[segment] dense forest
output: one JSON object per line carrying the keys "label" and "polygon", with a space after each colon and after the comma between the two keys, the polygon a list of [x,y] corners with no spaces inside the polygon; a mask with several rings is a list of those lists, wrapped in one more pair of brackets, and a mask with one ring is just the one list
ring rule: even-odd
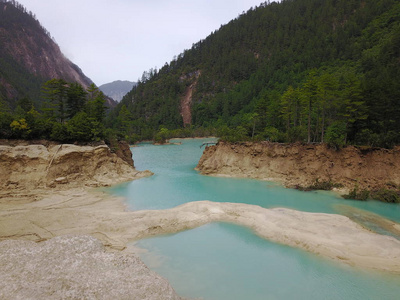
{"label": "dense forest", "polygon": [[66,58],[48,32],[35,17],[36,16],[16,1],[10,1],[0,0],[0,139],[48,139],[63,142],[92,142],[106,139],[109,141],[117,138],[116,133],[112,133],[105,128],[106,106],[114,105],[114,101],[107,97],[82,73],[80,69]]}
{"label": "dense forest", "polygon": [[[232,141],[251,139],[285,142],[326,142],[338,147],[348,143],[389,147],[400,142],[400,38],[400,2],[395,0],[284,0],[279,3],[267,2],[249,10],[200,41],[158,70],[152,69],[144,73],[137,86],[126,96],[108,118],[108,126],[117,129],[128,139],[151,139],[161,133],[165,136],[182,136],[215,134]],[[191,108],[192,122],[184,126],[181,114],[181,101],[189,88],[193,89]]]}
{"label": "dense forest", "polygon": [[18,100],[16,109],[12,111],[5,103],[0,101],[0,138],[15,139],[45,139],[63,142],[90,142],[116,138],[104,128],[104,123],[106,115],[106,96],[93,84],[86,89],[77,83],[69,83],[61,79],[52,79],[42,85],[41,102],[40,109],[36,109],[34,104],[29,98],[25,97]]}

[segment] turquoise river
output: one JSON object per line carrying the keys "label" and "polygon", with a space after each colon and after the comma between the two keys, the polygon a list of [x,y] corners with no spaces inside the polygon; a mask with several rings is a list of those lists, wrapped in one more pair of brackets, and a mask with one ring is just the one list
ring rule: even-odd
{"label": "turquoise river", "polygon": [[[140,254],[143,261],[153,270],[167,278],[179,295],[191,298],[216,300],[235,299],[371,299],[400,299],[400,276],[368,271],[333,262],[305,251],[278,244],[259,238],[248,229],[236,225],[224,223],[214,223],[176,234],[141,240],[134,245],[144,250]],[[167,209],[187,202],[204,200],[255,204],[266,208],[283,207],[310,212],[338,213],[349,206],[369,211],[400,223],[400,206],[372,201],[362,202],[345,200],[330,192],[303,192],[285,188],[277,184],[258,180],[203,176],[194,170],[202,153],[201,144],[212,139],[173,140],[183,144],[158,146],[142,144],[132,148],[135,165],[138,170],[151,170],[156,175],[111,188],[112,193],[126,198],[127,204],[130,210]]]}

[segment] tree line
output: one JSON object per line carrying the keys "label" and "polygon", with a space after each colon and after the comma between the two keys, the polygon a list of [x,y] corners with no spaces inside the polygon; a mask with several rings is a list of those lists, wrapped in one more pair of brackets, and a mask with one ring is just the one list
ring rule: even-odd
{"label": "tree line", "polygon": [[106,108],[105,104],[106,100],[104,94],[93,84],[86,89],[77,83],[69,83],[61,79],[53,79],[44,83],[42,87],[42,99],[40,107],[35,107],[34,103],[27,96],[18,100],[16,108],[13,111],[5,102],[0,99],[0,138],[11,139],[45,139],[63,142],[84,142],[99,141],[106,138],[107,132],[104,124],[106,116]]}

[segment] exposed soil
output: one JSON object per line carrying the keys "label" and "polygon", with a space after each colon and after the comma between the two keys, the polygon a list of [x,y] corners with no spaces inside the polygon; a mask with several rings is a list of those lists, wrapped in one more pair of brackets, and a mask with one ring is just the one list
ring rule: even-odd
{"label": "exposed soil", "polygon": [[308,187],[317,181],[329,181],[343,186],[340,192],[347,192],[355,188],[370,190],[400,186],[400,146],[391,150],[378,148],[363,149],[352,146],[339,150],[330,149],[325,144],[284,144],[264,142],[254,143],[250,142],[238,144],[232,144],[221,142],[217,145],[206,148],[199,162],[197,168],[202,174],[213,175],[243,177],[248,177],[280,182],[289,187]]}
{"label": "exposed soil", "polygon": [[185,127],[192,124],[192,116],[191,112],[192,98],[193,92],[196,87],[198,80],[198,79],[201,74],[200,70],[192,74],[192,78],[193,76],[195,77],[195,81],[187,88],[184,95],[181,99],[180,109],[180,113],[183,119],[183,124]]}

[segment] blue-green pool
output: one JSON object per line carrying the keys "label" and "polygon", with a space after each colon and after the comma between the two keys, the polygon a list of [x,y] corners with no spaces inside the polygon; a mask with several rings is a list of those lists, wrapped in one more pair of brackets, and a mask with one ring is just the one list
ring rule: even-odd
{"label": "blue-green pool", "polygon": [[[188,297],[209,299],[400,299],[400,276],[377,273],[340,265],[301,250],[277,244],[261,239],[246,228],[230,224],[216,223],[176,234],[139,241],[135,246],[149,250],[140,256],[148,266],[168,279],[179,294]],[[343,206],[350,206],[373,212],[400,223],[400,206],[371,201],[363,202],[345,200],[330,192],[303,192],[284,188],[277,184],[257,180],[200,176],[194,169],[204,149],[200,149],[201,144],[212,139],[181,140],[181,145],[154,146],[146,143],[132,149],[136,168],[140,170],[148,169],[155,173],[153,177],[146,178],[112,188],[113,193],[126,197],[129,208],[133,210],[170,208],[191,201],[208,200],[222,202],[239,202],[259,205],[267,208],[276,207],[283,207],[312,212],[341,213]]]}

